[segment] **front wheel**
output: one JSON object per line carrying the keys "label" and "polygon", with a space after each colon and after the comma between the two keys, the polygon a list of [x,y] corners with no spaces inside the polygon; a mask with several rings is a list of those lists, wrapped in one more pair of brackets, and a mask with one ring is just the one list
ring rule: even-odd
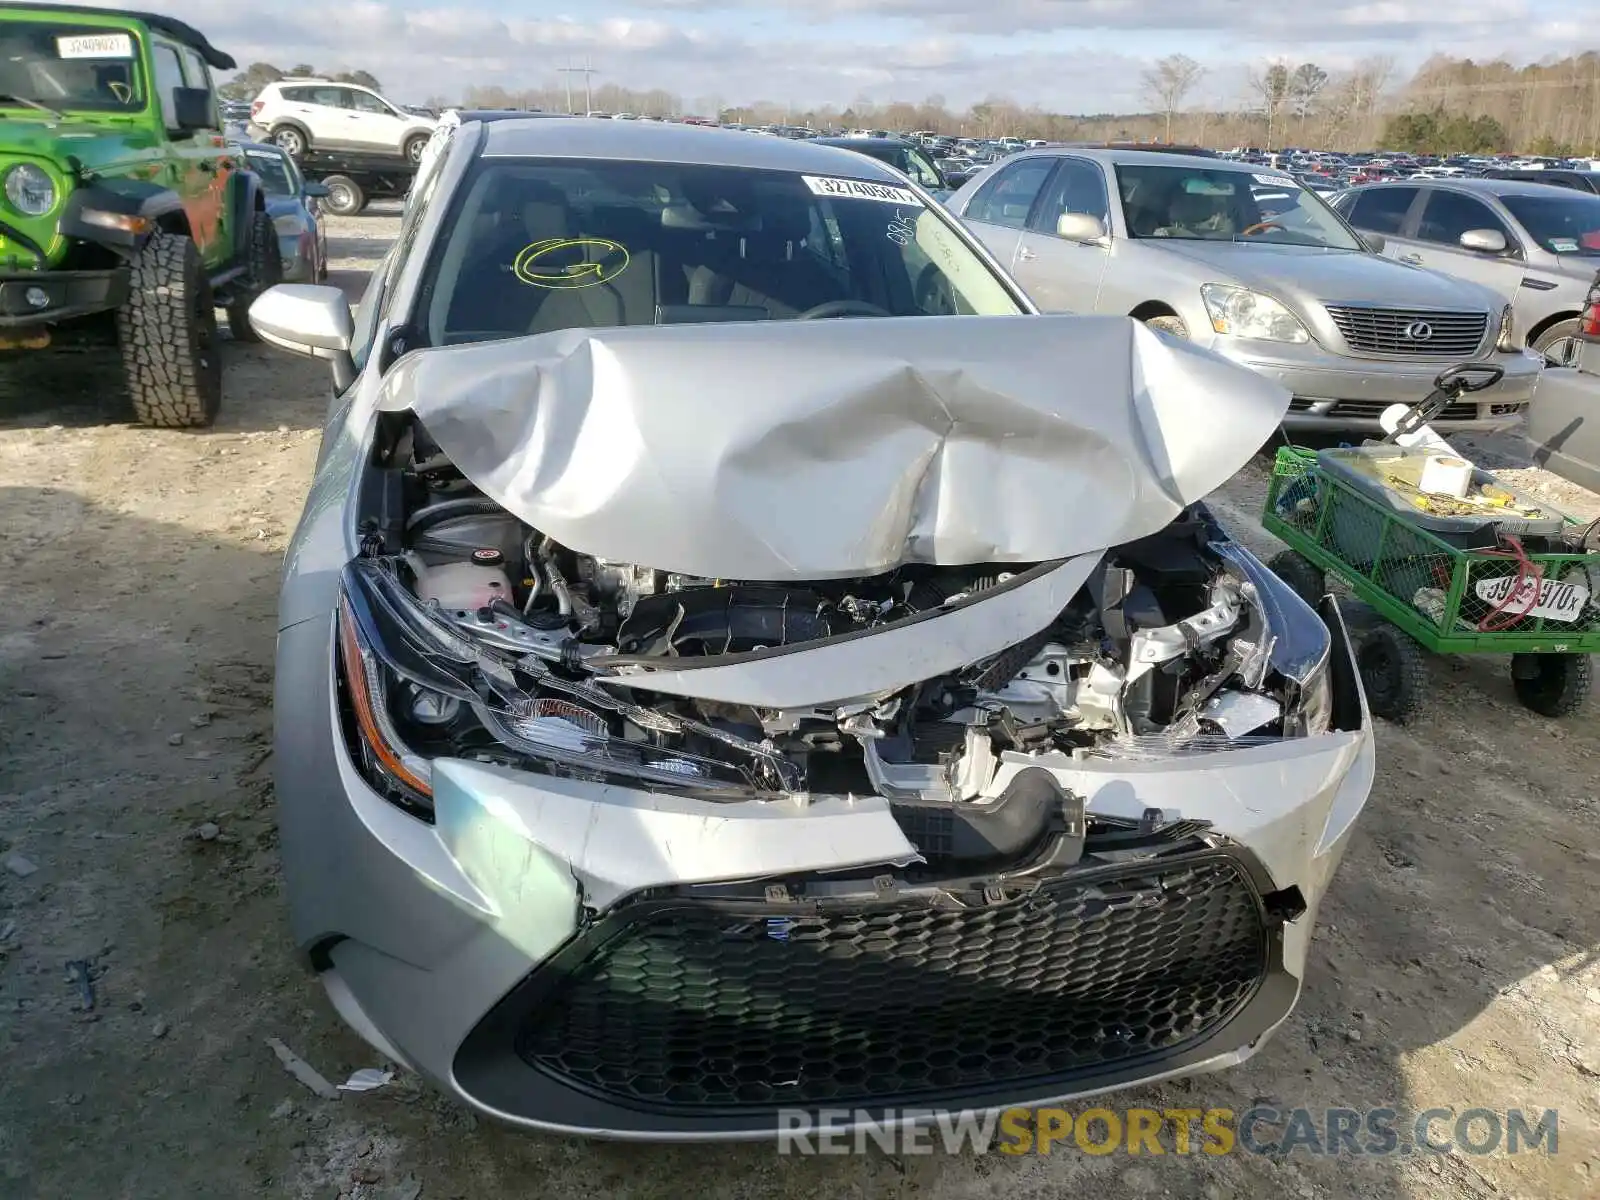
{"label": "front wheel", "polygon": [[222,370],[217,343],[214,298],[198,249],[188,236],[159,232],[153,234],[131,264],[129,297],[117,314],[118,341],[134,417],[142,425],[170,428],[210,426],[221,406]]}
{"label": "front wheel", "polygon": [[1518,699],[1524,707],[1543,716],[1555,718],[1571,716],[1579,711],[1587,702],[1592,686],[1592,669],[1589,657],[1583,654],[1558,653],[1554,654],[1515,654],[1512,659],[1513,688]]}
{"label": "front wheel", "polygon": [[1179,316],[1168,314],[1145,318],[1144,323],[1149,327],[1176,337],[1187,340],[1189,335],[1186,324]]}
{"label": "front wheel", "polygon": [[264,212],[256,212],[251,226],[247,265],[248,277],[241,284],[237,298],[227,308],[228,323],[234,339],[245,342],[257,342],[261,340],[247,319],[250,307],[260,294],[282,280],[282,264],[275,229],[270,216]]}
{"label": "front wheel", "polygon": [[323,201],[323,205],[329,213],[340,216],[354,216],[362,210],[366,202],[365,194],[359,185],[351,178],[341,175],[331,175],[323,178],[322,182],[328,190],[328,195]]}
{"label": "front wheel", "polygon": [[1531,348],[1542,356],[1548,365],[1558,367],[1571,367],[1576,366],[1582,343],[1582,325],[1580,319],[1575,318],[1556,322],[1546,329],[1533,341]]}
{"label": "front wheel", "polygon": [[1422,710],[1426,688],[1426,652],[1414,639],[1391,625],[1380,624],[1368,632],[1357,651],[1357,662],[1371,711],[1376,715],[1398,724],[1405,724],[1413,720]]}
{"label": "front wheel", "polygon": [[430,139],[428,135],[417,135],[407,140],[403,147],[403,153],[406,160],[412,164],[420,163],[425,149]]}

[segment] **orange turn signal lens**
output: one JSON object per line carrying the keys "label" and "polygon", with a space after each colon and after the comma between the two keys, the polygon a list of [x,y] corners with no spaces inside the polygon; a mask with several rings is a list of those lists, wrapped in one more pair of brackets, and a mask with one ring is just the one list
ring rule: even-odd
{"label": "orange turn signal lens", "polygon": [[401,742],[389,719],[375,660],[362,643],[355,620],[346,601],[341,600],[338,611],[341,658],[358,727],[365,743],[383,770],[405,786],[423,797],[432,799],[431,773],[425,760],[407,750]]}

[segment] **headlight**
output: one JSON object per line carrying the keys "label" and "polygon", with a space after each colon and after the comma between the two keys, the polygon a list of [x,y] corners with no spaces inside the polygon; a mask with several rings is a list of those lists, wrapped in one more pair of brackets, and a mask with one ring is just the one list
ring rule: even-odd
{"label": "headlight", "polygon": [[55,184],[43,170],[30,164],[23,163],[10,168],[5,177],[5,190],[7,198],[14,209],[25,216],[34,217],[44,216],[54,208],[57,197]]}
{"label": "headlight", "polygon": [[1298,703],[1293,706],[1287,725],[1302,736],[1315,736],[1328,732],[1331,727],[1333,712],[1333,699],[1328,657],[1326,655],[1300,685]]}
{"label": "headlight", "polygon": [[[797,791],[800,783],[778,752],[705,725],[624,702],[597,686],[546,670],[530,656],[508,659],[463,636],[432,610],[424,609],[384,561],[361,559],[346,567],[337,613],[337,649],[348,745],[369,783],[392,800],[422,814],[432,810],[434,759],[455,758],[692,794],[705,799],[741,800],[776,790]],[[695,752],[697,747],[719,742],[745,759],[741,764]]]}
{"label": "headlight", "polygon": [[1502,308],[1497,337],[1496,348],[1503,352],[1515,352],[1518,348],[1515,343],[1513,334],[1514,310],[1512,305],[1507,305]]}
{"label": "headlight", "polygon": [[1270,296],[1232,285],[1209,283],[1201,286],[1201,293],[1215,333],[1238,337],[1292,343],[1306,343],[1311,339],[1303,324],[1281,303]]}

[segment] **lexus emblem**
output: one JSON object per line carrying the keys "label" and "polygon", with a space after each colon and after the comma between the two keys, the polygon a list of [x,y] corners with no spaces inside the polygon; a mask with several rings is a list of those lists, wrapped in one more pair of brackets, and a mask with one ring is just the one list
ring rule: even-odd
{"label": "lexus emblem", "polygon": [[1425,342],[1431,340],[1434,332],[1432,327],[1428,322],[1417,321],[1409,324],[1403,329],[1402,335],[1405,339],[1417,342]]}

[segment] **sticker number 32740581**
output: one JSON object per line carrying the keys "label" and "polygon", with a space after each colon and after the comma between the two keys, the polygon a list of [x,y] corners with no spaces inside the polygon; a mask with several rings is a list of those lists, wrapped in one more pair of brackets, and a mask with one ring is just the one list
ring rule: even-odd
{"label": "sticker number 32740581", "polygon": [[802,176],[808,187],[815,195],[854,199],[862,199],[900,205],[923,206],[921,201],[911,190],[897,186],[843,178]]}

